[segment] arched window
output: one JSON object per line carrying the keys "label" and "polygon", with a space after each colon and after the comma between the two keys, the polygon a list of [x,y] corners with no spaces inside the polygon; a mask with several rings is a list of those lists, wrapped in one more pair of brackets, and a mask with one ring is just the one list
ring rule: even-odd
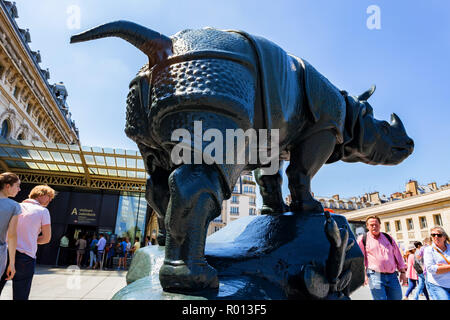
{"label": "arched window", "polygon": [[5,138],[7,138],[9,134],[10,128],[9,129],[9,124],[7,120],[4,120],[1,127],[0,135]]}

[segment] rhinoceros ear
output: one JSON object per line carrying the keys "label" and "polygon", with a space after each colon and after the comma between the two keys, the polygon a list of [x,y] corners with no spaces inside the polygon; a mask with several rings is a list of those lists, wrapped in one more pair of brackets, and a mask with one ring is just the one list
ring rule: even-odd
{"label": "rhinoceros ear", "polygon": [[375,91],[376,90],[376,86],[374,85],[372,85],[371,88],[366,91],[362,94],[357,97],[358,100],[361,101],[367,101]]}

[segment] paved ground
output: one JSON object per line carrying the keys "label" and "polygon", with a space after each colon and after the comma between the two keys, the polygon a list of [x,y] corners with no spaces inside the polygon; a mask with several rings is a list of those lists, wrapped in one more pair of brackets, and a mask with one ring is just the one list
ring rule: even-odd
{"label": "paved ground", "polygon": [[[116,292],[126,286],[126,271],[110,271],[90,270],[70,268],[58,268],[38,266],[34,277],[30,294],[30,300],[104,300],[111,299]],[[8,281],[0,297],[0,300],[12,300],[12,282]]]}
{"label": "paved ground", "polygon": [[[126,286],[126,271],[110,271],[90,270],[70,268],[57,268],[42,266],[37,266],[30,295],[30,300],[110,300],[116,292]],[[358,289],[351,296],[352,300],[372,300],[369,288],[366,286]],[[0,297],[0,300],[12,300],[12,282],[8,281]],[[402,287],[404,294],[407,287]],[[426,298],[420,297],[421,300]]]}

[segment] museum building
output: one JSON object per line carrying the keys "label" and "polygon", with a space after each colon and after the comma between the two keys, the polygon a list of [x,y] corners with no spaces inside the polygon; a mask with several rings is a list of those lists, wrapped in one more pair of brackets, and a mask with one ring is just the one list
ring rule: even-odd
{"label": "museum building", "polygon": [[40,66],[41,60],[41,53],[30,48],[31,38],[30,31],[19,27],[16,20],[19,16],[15,2],[0,0],[0,172],[10,171],[16,173],[21,179],[21,191],[14,200],[23,201],[35,185],[47,184],[57,191],[57,195],[48,207],[51,215],[52,238],[49,244],[38,246],[37,263],[55,265],[60,239],[67,232],[73,248],[75,240],[82,233],[90,234],[103,232],[108,235],[128,236],[132,242],[136,236],[141,238],[145,231],[151,234],[156,225],[156,219],[152,215],[152,210],[148,208],[144,196],[146,175],[141,155],[136,151],[117,149],[82,147],[79,140],[79,132],[72,119],[66,99],[69,93],[62,82],[49,84],[50,72]]}

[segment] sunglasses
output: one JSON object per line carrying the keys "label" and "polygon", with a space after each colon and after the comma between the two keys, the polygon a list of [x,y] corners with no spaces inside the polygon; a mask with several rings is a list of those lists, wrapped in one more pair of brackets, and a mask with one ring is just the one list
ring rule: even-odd
{"label": "sunglasses", "polygon": [[432,237],[436,237],[440,238],[444,235],[442,234],[436,234],[432,233],[431,236]]}

